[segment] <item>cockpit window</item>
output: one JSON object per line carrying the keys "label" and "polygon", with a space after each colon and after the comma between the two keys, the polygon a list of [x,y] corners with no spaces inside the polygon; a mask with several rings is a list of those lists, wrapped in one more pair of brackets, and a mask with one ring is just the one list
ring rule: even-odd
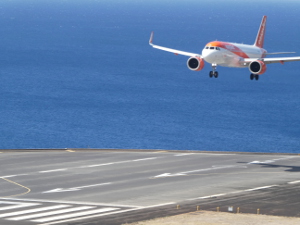
{"label": "cockpit window", "polygon": [[205,49],[217,50],[221,50],[220,49],[219,47],[212,47],[206,46]]}

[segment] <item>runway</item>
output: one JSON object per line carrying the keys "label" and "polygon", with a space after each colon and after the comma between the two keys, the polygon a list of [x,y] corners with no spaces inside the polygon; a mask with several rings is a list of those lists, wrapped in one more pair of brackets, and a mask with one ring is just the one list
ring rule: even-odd
{"label": "runway", "polygon": [[296,210],[287,210],[292,208],[297,209],[300,205],[295,199],[299,199],[300,180],[299,176],[300,168],[299,155],[293,154],[266,154],[223,152],[178,151],[150,150],[119,150],[71,149],[49,150],[0,150],[1,175],[0,184],[0,224],[91,224],[96,221],[106,224],[117,224],[160,216],[164,216],[196,210],[196,206],[209,210],[215,210],[218,206],[221,211],[228,211],[228,206],[232,206],[235,212],[238,206],[242,212],[255,213],[259,207],[260,213],[293,216],[300,216]]}

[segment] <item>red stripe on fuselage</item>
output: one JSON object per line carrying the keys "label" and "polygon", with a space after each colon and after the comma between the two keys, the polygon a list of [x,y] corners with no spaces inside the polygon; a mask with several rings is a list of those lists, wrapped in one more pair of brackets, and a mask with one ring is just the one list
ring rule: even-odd
{"label": "red stripe on fuselage", "polygon": [[230,43],[218,41],[213,41],[215,42],[211,42],[206,45],[208,47],[219,47],[227,50],[243,58],[249,58],[249,56],[239,48],[234,45]]}

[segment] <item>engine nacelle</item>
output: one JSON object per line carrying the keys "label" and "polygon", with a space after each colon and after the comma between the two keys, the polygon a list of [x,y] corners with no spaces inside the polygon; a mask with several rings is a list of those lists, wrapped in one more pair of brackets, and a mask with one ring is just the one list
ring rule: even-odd
{"label": "engine nacelle", "polygon": [[249,69],[251,73],[256,75],[260,75],[264,73],[265,73],[266,69],[267,69],[266,65],[263,61],[258,60],[251,62],[249,65]]}
{"label": "engine nacelle", "polygon": [[191,70],[195,71],[199,71],[203,69],[204,68],[204,64],[205,64],[203,59],[197,56],[198,57],[192,57],[188,59],[187,63],[187,67]]}

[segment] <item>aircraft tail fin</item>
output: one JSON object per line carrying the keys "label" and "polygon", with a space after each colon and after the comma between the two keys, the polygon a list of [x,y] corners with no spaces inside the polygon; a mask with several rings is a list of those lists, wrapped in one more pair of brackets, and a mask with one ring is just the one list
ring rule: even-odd
{"label": "aircraft tail fin", "polygon": [[263,16],[261,24],[256,38],[254,45],[258,47],[263,48],[264,42],[265,33],[266,25],[267,16]]}

